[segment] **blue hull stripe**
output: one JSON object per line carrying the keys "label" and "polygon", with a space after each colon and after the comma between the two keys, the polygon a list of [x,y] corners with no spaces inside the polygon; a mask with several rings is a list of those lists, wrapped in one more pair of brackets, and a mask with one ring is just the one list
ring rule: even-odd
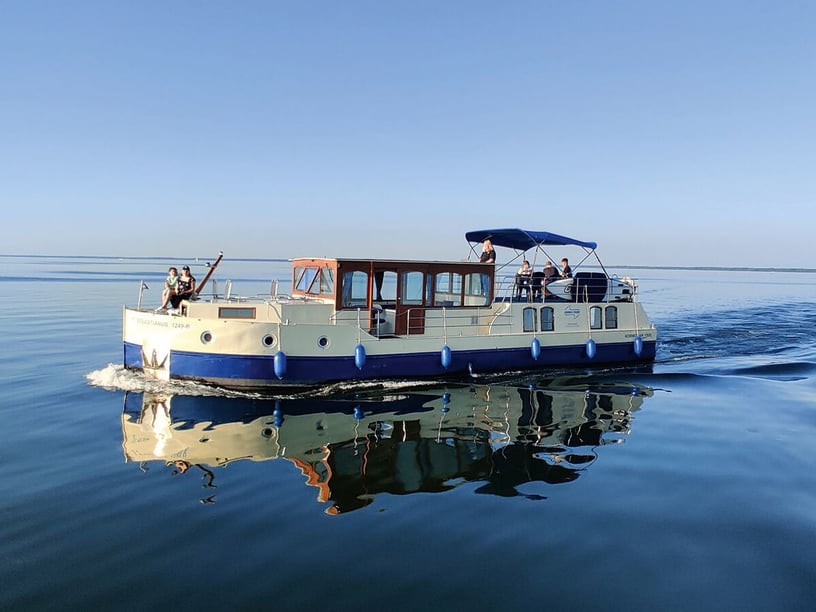
{"label": "blue hull stripe", "polygon": [[[274,374],[273,356],[224,355],[178,351],[172,351],[170,362],[170,377],[203,380],[225,385],[231,383],[241,386],[286,386],[307,385],[348,380],[441,377],[467,373],[486,374],[517,370],[535,370],[566,367],[592,367],[604,365],[634,365],[652,362],[655,358],[656,342],[644,342],[640,356],[635,354],[633,343],[597,344],[595,357],[591,359],[586,355],[586,345],[551,347],[541,347],[539,359],[533,359],[529,347],[464,351],[452,351],[449,367],[443,367],[439,352],[390,355],[367,355],[362,370],[356,367],[354,354],[344,357],[302,357],[287,355],[286,375],[280,381]],[[124,343],[124,363],[126,367],[139,369],[143,367],[140,345]]]}

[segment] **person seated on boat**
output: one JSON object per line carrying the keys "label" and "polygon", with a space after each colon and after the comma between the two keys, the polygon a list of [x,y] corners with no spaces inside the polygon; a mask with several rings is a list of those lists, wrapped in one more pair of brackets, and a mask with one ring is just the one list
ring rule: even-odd
{"label": "person seated on boat", "polygon": [[164,289],[162,293],[162,303],[156,310],[157,312],[167,308],[171,300],[171,297],[175,295],[177,291],[179,278],[177,267],[169,267],[168,274],[164,284]]}
{"label": "person seated on boat", "polygon": [[561,261],[562,265],[561,278],[572,278],[572,271],[569,265],[567,258],[562,258]]}
{"label": "person seated on boat", "polygon": [[170,297],[173,308],[177,308],[183,299],[189,299],[194,295],[196,284],[196,280],[191,274],[189,266],[185,265],[182,269],[182,273],[177,282],[178,285],[176,293]]}
{"label": "person seated on boat", "polygon": [[540,273],[537,273],[535,288],[535,300],[543,293],[544,298],[551,297],[552,293],[547,289],[547,285],[560,277],[559,271],[555,267],[552,262],[548,260]]}
{"label": "person seated on boat", "polygon": [[548,260],[545,265],[543,269],[544,285],[548,284],[560,276],[558,271],[555,267],[552,262]]}
{"label": "person seated on boat", "polygon": [[528,260],[524,260],[515,277],[516,298],[522,298],[522,291],[529,300],[531,294],[533,270]]}

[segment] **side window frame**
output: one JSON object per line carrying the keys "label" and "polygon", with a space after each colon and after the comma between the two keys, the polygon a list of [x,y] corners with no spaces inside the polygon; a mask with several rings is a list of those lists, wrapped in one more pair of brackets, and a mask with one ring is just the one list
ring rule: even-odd
{"label": "side window frame", "polygon": [[605,321],[604,321],[606,329],[618,329],[618,310],[616,306],[607,306],[605,309]]}
{"label": "side window frame", "polygon": [[540,328],[542,332],[555,330],[554,311],[553,307],[542,307],[539,314],[540,324]]}
{"label": "side window frame", "polygon": [[366,306],[369,281],[369,275],[367,271],[361,270],[348,270],[343,273],[342,282],[341,308],[363,308]]}
{"label": "side window frame", "polygon": [[522,312],[522,323],[524,332],[536,332],[537,330],[536,318],[537,309],[534,307],[525,307]]}
{"label": "side window frame", "polygon": [[599,306],[591,306],[589,310],[589,329],[602,329],[603,327],[602,308]]}

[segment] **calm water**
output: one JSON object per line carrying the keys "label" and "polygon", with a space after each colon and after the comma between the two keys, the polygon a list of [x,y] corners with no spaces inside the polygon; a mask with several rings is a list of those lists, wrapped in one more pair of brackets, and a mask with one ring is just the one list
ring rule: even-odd
{"label": "calm water", "polygon": [[[192,263],[199,280],[206,268],[192,260],[0,257],[0,363],[4,382],[0,436],[0,609],[350,609],[354,607],[471,609],[642,610],[810,610],[816,606],[816,304],[816,273],[625,270],[640,280],[641,298],[661,331],[658,360],[651,373],[573,372],[506,380],[501,384],[341,387],[311,398],[273,398],[222,394],[194,385],[159,387],[121,369],[121,304],[135,302],[140,279],[147,281],[146,303],[157,303],[167,263]],[[224,263],[217,277],[234,280],[233,293],[260,293],[289,266],[276,260]]]}

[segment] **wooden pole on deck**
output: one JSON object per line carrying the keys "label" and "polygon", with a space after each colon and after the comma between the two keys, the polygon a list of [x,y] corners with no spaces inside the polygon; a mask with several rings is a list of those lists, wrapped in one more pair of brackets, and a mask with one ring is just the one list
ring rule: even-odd
{"label": "wooden pole on deck", "polygon": [[223,256],[223,251],[220,251],[218,256],[214,263],[210,267],[210,268],[201,283],[197,285],[197,286],[194,292],[197,295],[199,295],[201,291],[208,281],[214,272],[221,260]]}

